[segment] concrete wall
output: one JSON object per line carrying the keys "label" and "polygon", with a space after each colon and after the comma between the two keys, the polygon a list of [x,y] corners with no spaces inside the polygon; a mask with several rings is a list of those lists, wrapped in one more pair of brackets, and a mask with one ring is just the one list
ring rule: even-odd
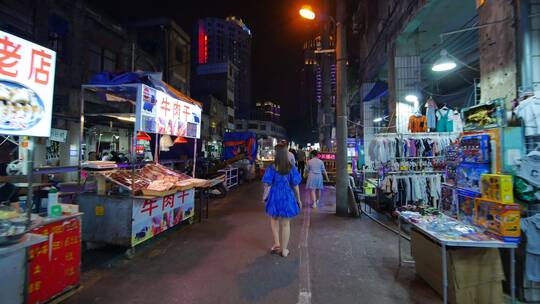
{"label": "concrete wall", "polygon": [[480,24],[485,24],[506,19],[510,19],[510,21],[491,25],[480,29],[480,44],[481,96],[481,102],[486,102],[493,99],[506,97],[507,101],[514,99],[516,95],[518,83],[516,57],[516,37],[515,28],[512,19],[514,15],[514,8],[512,0],[498,0],[496,1],[487,1],[478,10]]}

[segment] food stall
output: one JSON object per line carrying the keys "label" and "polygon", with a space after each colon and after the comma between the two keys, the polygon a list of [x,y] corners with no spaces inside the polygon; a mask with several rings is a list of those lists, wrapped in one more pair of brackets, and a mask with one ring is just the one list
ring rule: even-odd
{"label": "food stall", "polygon": [[3,144],[8,141],[18,145],[18,161],[12,162],[18,165],[11,170],[12,176],[0,176],[0,185],[5,189],[7,185],[24,190],[24,196],[16,197],[16,191],[3,191],[0,203],[0,289],[2,303],[44,303],[78,286],[80,279],[80,237],[81,217],[79,213],[66,210],[53,199],[59,193],[49,190],[50,195],[47,205],[48,212],[37,214],[40,198],[34,196],[34,189],[48,185],[40,182],[40,177],[34,170],[34,151],[38,142],[35,138],[50,138],[51,132],[56,53],[51,50],[4,32],[0,32],[0,39],[12,56],[0,70],[0,134]]}
{"label": "food stall", "polygon": [[[147,84],[135,83],[116,85],[83,85],[81,95],[81,112],[80,173],[81,184],[90,189],[78,197],[80,208],[84,215],[83,240],[87,242],[105,243],[129,247],[127,254],[131,256],[133,247],[186,220],[191,221],[195,213],[195,189],[209,185],[207,180],[198,179],[159,164],[159,150],[167,151],[171,146],[192,144],[193,160],[197,157],[197,140],[200,136],[201,104],[172,89],[165,83],[153,80],[161,85],[153,87]],[[129,155],[124,162],[113,161],[88,161],[89,153],[98,153],[94,143],[85,138],[98,125],[108,125],[113,128],[128,130],[129,138],[124,138],[124,147],[120,149]],[[196,171],[194,161],[191,176]],[[176,137],[174,142],[170,136]],[[94,186],[87,186],[93,182]]]}

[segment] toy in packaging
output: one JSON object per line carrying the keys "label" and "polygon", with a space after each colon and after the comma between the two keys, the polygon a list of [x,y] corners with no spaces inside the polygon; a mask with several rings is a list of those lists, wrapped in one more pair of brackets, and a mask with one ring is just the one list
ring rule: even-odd
{"label": "toy in packaging", "polygon": [[456,218],[457,218],[458,212],[456,197],[454,193],[455,188],[451,185],[446,184],[442,184],[441,191],[441,197],[440,201],[441,207],[444,213],[451,217]]}
{"label": "toy in packaging", "polygon": [[458,216],[458,220],[459,220],[467,224],[474,224],[475,198],[480,197],[480,193],[472,191],[465,189],[459,189],[459,188],[455,190],[457,199]]}
{"label": "toy in packaging", "polygon": [[483,174],[481,178],[481,189],[482,197],[504,203],[514,203],[513,190],[513,180],[511,175],[487,174]]}
{"label": "toy in packaging", "polygon": [[484,228],[492,234],[500,238],[505,242],[518,243],[520,239],[520,204],[513,204],[503,203],[484,198],[476,198],[475,203],[475,224]]}
{"label": "toy in packaging", "polygon": [[473,135],[465,136],[461,139],[460,146],[462,162],[471,163],[488,163],[491,161],[490,144],[490,137],[486,133],[481,135]]}
{"label": "toy in packaging", "polygon": [[491,170],[490,165],[488,164],[461,163],[457,169],[457,186],[463,188],[471,190],[476,192],[480,192],[480,188],[481,176],[484,174],[489,174]]}

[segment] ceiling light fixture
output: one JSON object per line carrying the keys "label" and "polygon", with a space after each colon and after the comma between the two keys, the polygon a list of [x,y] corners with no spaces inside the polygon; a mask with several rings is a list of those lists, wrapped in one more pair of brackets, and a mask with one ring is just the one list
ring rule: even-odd
{"label": "ceiling light fixture", "polygon": [[453,69],[457,67],[456,63],[451,57],[445,49],[441,50],[440,55],[441,57],[433,64],[432,69],[433,71],[438,72],[448,71]]}
{"label": "ceiling light fixture", "polygon": [[417,96],[413,94],[410,94],[406,96],[405,99],[407,102],[416,103],[420,100],[419,99],[418,96]]}

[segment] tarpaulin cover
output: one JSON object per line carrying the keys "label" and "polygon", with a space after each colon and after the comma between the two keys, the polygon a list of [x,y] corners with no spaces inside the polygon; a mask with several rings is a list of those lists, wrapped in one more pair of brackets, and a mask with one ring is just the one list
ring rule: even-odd
{"label": "tarpaulin cover", "polygon": [[257,142],[256,134],[252,132],[231,132],[229,133],[225,133],[223,143],[224,150],[223,157],[225,160],[230,159],[236,157],[240,153],[245,151],[248,159],[252,162],[256,161],[258,147]]}
{"label": "tarpaulin cover", "polygon": [[166,93],[171,96],[175,97],[184,101],[193,103],[201,106],[201,103],[178,91],[160,79],[160,73],[144,72],[134,72],[118,73],[103,72],[93,75],[90,81],[90,84],[97,85],[112,85],[135,84],[143,84]]}
{"label": "tarpaulin cover", "polygon": [[366,102],[370,101],[374,99],[382,97],[388,94],[388,84],[385,82],[381,81],[377,81],[373,87],[367,95],[365,96],[363,101]]}

